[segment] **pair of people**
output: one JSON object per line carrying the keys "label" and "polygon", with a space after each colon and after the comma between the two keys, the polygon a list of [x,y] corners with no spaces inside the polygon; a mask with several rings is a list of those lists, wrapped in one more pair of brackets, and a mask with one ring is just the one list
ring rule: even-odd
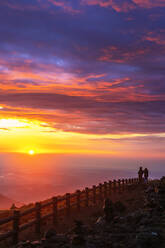
{"label": "pair of people", "polygon": [[[142,167],[140,167],[138,173],[139,182],[142,183],[143,182],[143,178],[144,180],[144,182],[147,183],[148,181],[149,172],[147,168],[144,169],[144,171]],[[143,176],[144,175],[144,179]]]}

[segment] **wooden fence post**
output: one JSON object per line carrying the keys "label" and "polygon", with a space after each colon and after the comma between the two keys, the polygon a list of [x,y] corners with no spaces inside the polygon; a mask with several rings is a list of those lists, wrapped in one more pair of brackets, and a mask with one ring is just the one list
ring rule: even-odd
{"label": "wooden fence post", "polygon": [[115,194],[116,192],[116,180],[113,180],[113,190]]}
{"label": "wooden fence post", "polygon": [[108,186],[109,190],[108,191],[109,195],[111,195],[112,187],[112,181],[109,181],[109,188]]}
{"label": "wooden fence post", "polygon": [[102,201],[102,184],[100,182],[99,187],[99,200]]}
{"label": "wooden fence post", "polygon": [[118,183],[118,193],[121,193],[121,180],[119,178]]}
{"label": "wooden fence post", "polygon": [[125,181],[126,180],[122,179],[122,189],[123,193],[125,189]]}
{"label": "wooden fence post", "polygon": [[96,205],[96,187],[97,186],[93,185],[93,204]]}
{"label": "wooden fence post", "polygon": [[128,189],[128,179],[125,179],[125,187],[127,191]]}
{"label": "wooden fence post", "polygon": [[69,217],[70,213],[70,193],[66,193],[66,216]]}
{"label": "wooden fence post", "polygon": [[77,195],[77,210],[80,211],[81,207],[80,203],[80,199],[81,191],[79,190],[76,191]]}
{"label": "wooden fence post", "polygon": [[36,226],[35,230],[36,234],[40,235],[41,231],[41,204],[42,203],[38,202],[35,204],[36,210]]}
{"label": "wooden fence post", "polygon": [[104,199],[108,198],[107,197],[107,182],[104,182]]}
{"label": "wooden fence post", "polygon": [[13,215],[13,219],[14,217],[13,222],[13,244],[16,245],[19,241],[19,228],[20,216],[20,212],[18,210],[14,210]]}
{"label": "wooden fence post", "polygon": [[57,213],[58,209],[57,211],[57,205],[58,201],[57,197],[53,197],[52,199],[53,205],[53,223],[55,226],[58,222]]}
{"label": "wooden fence post", "polygon": [[88,207],[89,205],[89,188],[87,186],[85,189],[85,196],[86,194],[85,202],[85,206]]}

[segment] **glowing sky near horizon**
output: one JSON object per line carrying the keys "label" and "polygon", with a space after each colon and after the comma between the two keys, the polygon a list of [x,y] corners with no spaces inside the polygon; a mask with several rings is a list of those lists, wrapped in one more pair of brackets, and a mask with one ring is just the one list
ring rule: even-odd
{"label": "glowing sky near horizon", "polygon": [[164,150],[165,140],[165,70],[164,66],[165,60],[165,0],[76,0],[16,0],[5,0],[0,3],[0,131],[0,152],[13,152],[28,153],[32,150],[36,153],[63,153],[104,154],[122,157],[152,157],[165,158]]}

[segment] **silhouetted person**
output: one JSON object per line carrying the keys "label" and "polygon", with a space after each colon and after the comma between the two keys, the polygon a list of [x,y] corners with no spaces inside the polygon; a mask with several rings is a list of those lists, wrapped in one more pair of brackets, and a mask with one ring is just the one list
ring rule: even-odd
{"label": "silhouetted person", "polygon": [[138,173],[139,183],[142,183],[143,179],[143,171],[142,167],[140,167]]}
{"label": "silhouetted person", "polygon": [[148,179],[149,173],[147,168],[145,168],[143,172],[144,174],[144,178],[146,184],[148,181]]}

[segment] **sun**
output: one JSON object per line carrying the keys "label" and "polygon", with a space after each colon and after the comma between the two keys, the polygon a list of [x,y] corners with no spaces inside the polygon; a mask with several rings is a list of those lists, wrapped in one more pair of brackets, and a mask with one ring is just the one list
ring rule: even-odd
{"label": "sun", "polygon": [[35,154],[34,150],[29,150],[28,153],[30,155],[34,155]]}

